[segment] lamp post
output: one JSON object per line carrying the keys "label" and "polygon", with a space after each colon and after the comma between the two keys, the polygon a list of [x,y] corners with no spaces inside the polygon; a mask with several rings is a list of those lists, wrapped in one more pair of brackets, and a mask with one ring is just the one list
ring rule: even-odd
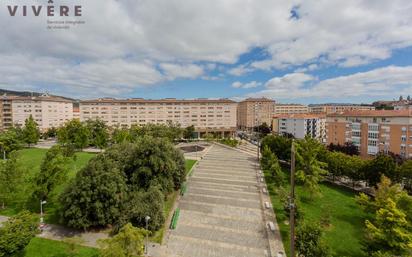
{"label": "lamp post", "polygon": [[146,226],[147,233],[146,234],[146,239],[145,250],[145,254],[148,255],[148,223],[150,219],[150,216],[146,216],[145,218]]}
{"label": "lamp post", "polygon": [[47,203],[47,201],[40,200],[40,226],[42,226],[44,222],[43,215],[43,205]]}

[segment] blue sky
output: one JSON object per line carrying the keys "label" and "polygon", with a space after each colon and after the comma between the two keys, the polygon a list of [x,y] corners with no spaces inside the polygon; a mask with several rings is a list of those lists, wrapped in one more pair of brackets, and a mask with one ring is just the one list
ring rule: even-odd
{"label": "blue sky", "polygon": [[[412,93],[412,2],[405,0],[342,1],[334,0],[323,1],[315,0],[261,0],[257,1],[237,0],[226,1],[218,0],[146,0],[136,1],[60,0],[54,4],[80,4],[83,8],[83,16],[74,18],[38,16],[12,17],[8,14],[7,5],[46,4],[44,0],[4,0],[0,5],[0,23],[4,25],[0,42],[0,88],[46,92],[79,98],[115,97],[120,98],[136,97],[153,98],[228,98],[239,100],[249,97],[268,97],[281,102],[309,103],[338,102],[368,103],[382,99],[388,100]],[[86,23],[66,30],[59,29],[51,30],[46,28],[47,20],[68,20],[82,20]]]}

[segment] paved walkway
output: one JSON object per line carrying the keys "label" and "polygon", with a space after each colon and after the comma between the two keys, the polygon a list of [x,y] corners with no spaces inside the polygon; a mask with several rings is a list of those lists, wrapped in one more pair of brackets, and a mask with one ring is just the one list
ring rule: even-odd
{"label": "paved walkway", "polygon": [[256,159],[248,154],[225,146],[214,145],[196,167],[192,176],[189,180],[187,193],[179,200],[180,216],[176,230],[171,231],[166,237],[165,244],[150,256],[161,257],[165,256],[172,257],[267,257],[271,256],[276,257],[279,251],[284,252],[279,233],[270,231],[267,226],[268,221],[275,222],[273,211],[266,213],[264,206],[264,196],[261,192],[262,184],[256,168]]}
{"label": "paved walkway", "polygon": [[[50,224],[46,224],[41,234],[36,235],[39,237],[48,239],[61,241],[67,237],[71,237],[75,236],[81,238],[82,242],[82,245],[87,246],[94,247],[98,247],[98,240],[105,239],[109,237],[109,231],[91,231],[85,232],[81,230],[77,230],[65,227],[58,225]],[[0,215],[0,227],[1,223],[7,221],[9,217]]]}

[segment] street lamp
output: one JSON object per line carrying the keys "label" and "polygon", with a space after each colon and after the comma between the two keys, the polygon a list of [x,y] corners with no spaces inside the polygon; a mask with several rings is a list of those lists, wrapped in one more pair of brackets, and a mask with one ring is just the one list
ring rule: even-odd
{"label": "street lamp", "polygon": [[147,233],[146,234],[146,238],[145,251],[146,256],[148,253],[148,223],[150,219],[150,216],[146,216],[145,218],[146,226]]}
{"label": "street lamp", "polygon": [[43,220],[43,204],[45,204],[48,202],[46,201],[40,200],[40,221],[41,225],[42,225],[44,221]]}

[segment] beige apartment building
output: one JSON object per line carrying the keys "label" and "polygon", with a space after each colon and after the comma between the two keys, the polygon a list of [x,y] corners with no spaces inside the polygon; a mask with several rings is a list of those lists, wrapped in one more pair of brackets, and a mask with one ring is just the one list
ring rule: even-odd
{"label": "beige apartment building", "polygon": [[375,110],[375,107],[371,105],[348,104],[313,104],[308,107],[310,113],[323,113],[327,114],[340,112],[349,111],[364,111]]}
{"label": "beige apartment building", "polygon": [[58,127],[62,125],[73,118],[73,105],[72,101],[59,97],[52,96],[46,94],[39,96],[2,96],[0,107],[0,120],[2,130],[15,126],[19,126],[23,127],[26,119],[32,115],[33,119],[37,122],[40,131],[45,131],[52,127]]}
{"label": "beige apartment building", "polygon": [[326,138],[327,143],[342,144],[346,142],[351,142],[358,146],[362,157],[373,156],[380,152],[392,152],[406,158],[412,158],[412,110],[374,110],[372,111],[349,111],[341,113],[330,114],[327,116],[326,129]]}
{"label": "beige apartment building", "polygon": [[38,126],[41,131],[45,131],[53,127],[59,127],[69,120],[73,119],[73,102],[64,98],[46,95],[31,97],[11,97],[11,101],[12,125],[23,127],[26,119],[32,115],[33,119],[37,122]]}
{"label": "beige apartment building", "polygon": [[226,136],[232,136],[236,129],[236,117],[237,103],[227,99],[221,99],[217,100],[207,99],[179,100],[171,98],[156,100],[150,100],[138,98],[128,99],[101,98],[101,99],[88,100],[80,101],[79,110],[80,108],[80,120],[84,121],[98,118],[102,120],[109,126],[114,126],[129,127],[134,124],[142,125],[151,123],[156,124],[178,123],[182,128],[194,125],[195,129],[199,136],[209,133],[215,133]]}
{"label": "beige apartment building", "polygon": [[265,123],[270,127],[274,110],[275,101],[267,98],[248,98],[238,103],[237,116],[237,128],[244,130],[251,130],[255,127]]}
{"label": "beige apartment building", "polygon": [[301,114],[308,113],[309,111],[308,106],[300,104],[284,104],[276,103],[274,106],[274,111],[273,115],[277,115],[290,114]]}

